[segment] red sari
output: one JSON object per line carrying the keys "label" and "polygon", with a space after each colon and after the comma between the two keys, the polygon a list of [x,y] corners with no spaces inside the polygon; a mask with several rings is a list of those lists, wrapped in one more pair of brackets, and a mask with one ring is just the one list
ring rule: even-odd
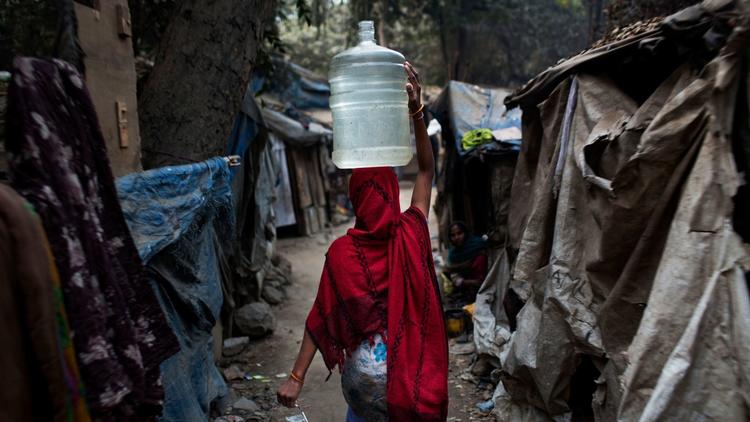
{"label": "red sari", "polygon": [[355,169],[350,182],[350,198],[356,214],[356,224],[346,235],[334,241],[328,252],[315,303],[307,319],[306,328],[322,355],[328,369],[343,368],[345,359],[365,340],[377,334],[387,335],[387,391],[388,415],[390,420],[446,421],[448,400],[447,387],[448,362],[447,340],[441,302],[432,260],[430,238],[425,216],[418,208],[412,207],[401,214],[399,206],[399,189],[395,173],[389,169]]}

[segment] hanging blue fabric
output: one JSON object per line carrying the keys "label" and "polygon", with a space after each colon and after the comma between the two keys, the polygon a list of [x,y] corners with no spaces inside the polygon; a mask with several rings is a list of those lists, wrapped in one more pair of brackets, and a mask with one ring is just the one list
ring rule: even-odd
{"label": "hanging blue fabric", "polygon": [[221,275],[228,268],[222,268],[223,240],[229,238],[234,230],[234,210],[232,201],[230,168],[222,156],[199,163],[161,168],[128,175],[117,179],[116,184],[123,213],[141,258],[146,266],[148,277],[171,327],[179,342],[181,350],[160,365],[165,394],[162,421],[195,421],[208,419],[210,406],[213,401],[228,394],[228,388],[214,362],[211,331],[219,318],[223,301]]}

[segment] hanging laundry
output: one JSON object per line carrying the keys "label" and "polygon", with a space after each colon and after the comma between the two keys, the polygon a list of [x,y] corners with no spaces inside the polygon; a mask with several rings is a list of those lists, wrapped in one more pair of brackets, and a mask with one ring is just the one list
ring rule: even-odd
{"label": "hanging laundry", "polygon": [[[91,419],[86,401],[85,392],[80,373],[74,348],[70,326],[65,308],[61,282],[59,274],[46,234],[44,234],[43,243],[50,274],[51,287],[56,315],[58,343],[62,361],[63,378],[68,396],[66,400],[66,422],[89,422]],[[36,219],[40,232],[44,233],[43,227],[37,215]],[[28,203],[29,208],[34,208]]]}
{"label": "hanging laundry", "polygon": [[467,132],[463,135],[461,143],[462,149],[466,151],[479,146],[492,142],[494,139],[492,131],[489,129],[475,129]]}
{"label": "hanging laundry", "polygon": [[116,183],[122,208],[151,283],[157,287],[157,295],[181,346],[180,352],[163,362],[161,368],[164,379],[165,398],[162,421],[200,421],[208,419],[212,402],[228,394],[228,388],[214,362],[212,330],[219,319],[224,298],[222,290],[222,276],[232,270],[226,258],[230,252],[228,240],[234,235],[234,204],[232,198],[232,172],[223,158],[214,158],[204,162],[156,169],[123,176]]}
{"label": "hanging laundry", "polygon": [[22,198],[11,189],[0,184],[0,308],[3,316],[0,320],[0,338],[4,339],[0,353],[0,368],[6,388],[0,389],[0,421],[67,421],[66,402],[67,397],[58,345],[50,269],[44,264],[45,250],[42,229]]}
{"label": "hanging laundry", "polygon": [[8,93],[7,145],[12,186],[34,206],[43,221],[60,275],[62,290],[89,406],[93,416],[102,420],[125,419],[149,420],[159,414],[164,393],[160,378],[159,364],[178,350],[178,345],[152,290],[145,279],[143,267],[124,219],[118,200],[104,142],[90,97],[81,76],[71,65],[59,60],[54,61],[18,57],[14,62],[13,77]]}

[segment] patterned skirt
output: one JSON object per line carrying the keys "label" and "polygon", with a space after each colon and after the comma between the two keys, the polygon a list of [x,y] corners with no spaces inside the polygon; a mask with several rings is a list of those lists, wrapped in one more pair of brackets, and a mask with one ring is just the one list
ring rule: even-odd
{"label": "patterned skirt", "polygon": [[349,411],[347,415],[347,422],[355,422],[364,421],[371,422],[388,421],[386,395],[387,365],[386,366],[387,348],[380,335],[375,335],[372,343],[368,340],[363,341],[355,352],[347,359],[342,376],[342,388],[345,399],[349,406]]}

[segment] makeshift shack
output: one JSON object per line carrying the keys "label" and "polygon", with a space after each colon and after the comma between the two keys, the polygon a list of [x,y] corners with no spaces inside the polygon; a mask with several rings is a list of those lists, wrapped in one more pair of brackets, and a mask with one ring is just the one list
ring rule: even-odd
{"label": "makeshift shack", "polygon": [[310,121],[306,127],[300,122],[279,111],[266,107],[261,111],[270,133],[270,137],[279,168],[279,178],[277,182],[277,203],[275,208],[277,219],[277,227],[295,225],[299,234],[309,235],[321,231],[329,220],[328,213],[328,169],[331,165],[328,146],[332,139],[331,130],[316,122]]}
{"label": "makeshift shack", "polygon": [[309,235],[321,231],[329,221],[333,205],[330,196],[330,178],[335,176],[336,171],[330,160],[330,148],[332,141],[332,132],[330,128],[330,110],[327,105],[330,92],[327,81],[298,65],[277,58],[273,60],[275,71],[272,75],[255,74],[251,86],[260,96],[263,118],[268,129],[273,152],[278,168],[275,211],[277,228],[291,227],[299,234]]}
{"label": "makeshift shack", "polygon": [[[321,197],[320,192],[325,193],[324,183],[314,151],[318,153],[330,137],[330,131],[299,113],[294,118],[287,115],[297,110],[292,104],[315,106],[322,104],[315,84],[305,84],[294,78],[286,85],[256,74],[246,88],[245,96],[228,140],[225,154],[242,156],[242,165],[234,170],[232,188],[236,219],[236,229],[233,234],[231,251],[224,257],[229,263],[227,273],[222,275],[222,286],[225,298],[221,320],[225,337],[234,335],[237,315],[246,305],[263,300],[274,305],[284,298],[278,295],[292,279],[288,263],[276,255],[274,246],[278,227],[290,226],[303,232],[325,224],[325,196]],[[286,70],[282,61],[276,68]],[[221,336],[215,334],[218,342]]]}
{"label": "makeshift shack", "polygon": [[[475,317],[477,351],[497,358],[501,381],[493,399],[498,420],[548,421],[553,420],[749,420],[750,300],[747,275],[750,269],[747,172],[750,147],[748,72],[750,37],[750,1],[707,0],[664,19],[619,30],[594,47],[547,70],[505,100],[508,107],[523,109],[523,141],[515,172],[511,197],[509,248],[501,252],[478,296]],[[526,301],[517,318],[517,329],[511,333],[508,314],[499,303],[510,288]]]}
{"label": "makeshift shack", "polygon": [[[503,100],[510,92],[500,88],[488,88],[455,81],[450,81],[435,101],[429,106],[429,110],[440,123],[445,151],[438,182],[438,195],[435,207],[439,220],[441,245],[447,245],[449,225],[454,221],[463,221],[477,233],[488,233],[492,241],[502,244],[506,238],[506,225],[511,184],[520,143],[520,111],[507,112]],[[493,132],[493,139],[489,142],[470,149],[463,148],[462,141],[465,134],[475,129],[488,129]]]}
{"label": "makeshift shack", "polygon": [[241,156],[242,165],[233,169],[232,194],[235,209],[236,227],[231,237],[231,251],[225,259],[229,261],[228,272],[221,274],[225,299],[222,315],[223,330],[226,336],[232,337],[236,311],[244,305],[261,300],[266,280],[275,273],[275,266],[273,262],[276,236],[274,210],[276,199],[275,189],[277,180],[278,166],[274,158],[268,130],[252,89],[248,88],[228,140],[225,152],[228,156]]}

